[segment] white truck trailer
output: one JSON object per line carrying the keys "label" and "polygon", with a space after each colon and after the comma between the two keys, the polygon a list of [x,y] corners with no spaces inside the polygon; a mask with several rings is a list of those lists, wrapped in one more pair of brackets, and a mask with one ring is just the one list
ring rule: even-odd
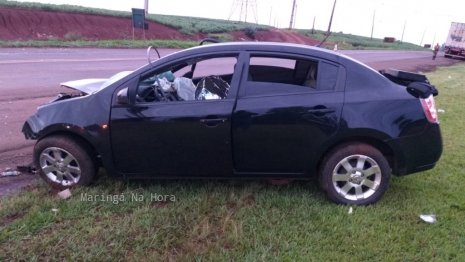
{"label": "white truck trailer", "polygon": [[465,58],[465,23],[462,23],[452,22],[451,25],[447,39],[445,45],[445,57],[449,58],[454,57]]}

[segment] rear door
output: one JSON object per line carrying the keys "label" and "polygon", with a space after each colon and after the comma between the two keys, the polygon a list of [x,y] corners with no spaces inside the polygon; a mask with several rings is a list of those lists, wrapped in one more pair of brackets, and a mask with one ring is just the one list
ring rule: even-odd
{"label": "rear door", "polygon": [[310,57],[278,53],[251,52],[247,58],[248,64],[245,69],[248,74],[244,74],[239,95],[232,119],[233,151],[234,166],[237,173],[279,173],[300,174],[305,173],[313,152],[338,130],[344,99],[345,69],[334,63]]}

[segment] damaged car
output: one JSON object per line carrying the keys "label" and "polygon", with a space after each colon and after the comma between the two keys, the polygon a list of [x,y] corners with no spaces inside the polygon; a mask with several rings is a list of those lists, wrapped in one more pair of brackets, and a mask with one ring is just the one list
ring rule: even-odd
{"label": "damaged car", "polygon": [[176,178],[221,179],[269,179],[298,180],[317,179],[329,199],[338,204],[368,205],[376,202],[386,193],[392,175],[403,176],[431,169],[437,164],[442,152],[442,139],[434,99],[438,92],[425,76],[396,70],[376,71],[342,54],[304,45],[276,43],[250,43],[242,42],[204,45],[177,52],[153,61],[148,57],[149,63],[135,71],[121,72],[108,79],[90,79],[62,83],[63,87],[78,90],[77,94],[60,94],[52,101],[39,107],[37,112],[26,121],[22,130],[27,139],[37,139],[33,153],[34,163],[40,176],[52,187],[62,189],[90,184],[101,167],[105,169],[109,177],[120,179],[172,179]]}

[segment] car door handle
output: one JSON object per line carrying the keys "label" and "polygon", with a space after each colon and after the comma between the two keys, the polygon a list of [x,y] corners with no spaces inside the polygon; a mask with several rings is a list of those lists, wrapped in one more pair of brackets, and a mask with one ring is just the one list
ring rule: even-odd
{"label": "car door handle", "polygon": [[334,108],[322,108],[320,109],[314,109],[308,110],[308,113],[315,114],[323,114],[332,113],[336,111]]}
{"label": "car door handle", "polygon": [[200,122],[206,124],[218,123],[222,123],[226,122],[226,119],[220,118],[216,118],[218,119],[201,119]]}
{"label": "car door handle", "polygon": [[216,118],[212,119],[202,119],[199,121],[209,127],[214,127],[218,126],[219,123],[223,123],[226,122],[226,119],[222,118]]}

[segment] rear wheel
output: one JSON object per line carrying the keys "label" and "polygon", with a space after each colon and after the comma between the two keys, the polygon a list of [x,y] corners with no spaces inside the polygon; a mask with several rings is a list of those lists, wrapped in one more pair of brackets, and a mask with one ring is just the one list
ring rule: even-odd
{"label": "rear wheel", "polygon": [[375,148],[369,145],[362,143],[345,143],[330,151],[323,161],[320,170],[320,184],[329,199],[338,204],[369,205],[375,203],[383,196],[388,188],[391,174],[389,164],[383,154]]}
{"label": "rear wheel", "polygon": [[91,183],[95,175],[96,163],[90,150],[81,142],[69,136],[62,135],[46,137],[35,144],[33,156],[34,158],[34,163],[38,171],[41,178],[51,186],[58,189],[64,189],[76,186],[85,186]]}

